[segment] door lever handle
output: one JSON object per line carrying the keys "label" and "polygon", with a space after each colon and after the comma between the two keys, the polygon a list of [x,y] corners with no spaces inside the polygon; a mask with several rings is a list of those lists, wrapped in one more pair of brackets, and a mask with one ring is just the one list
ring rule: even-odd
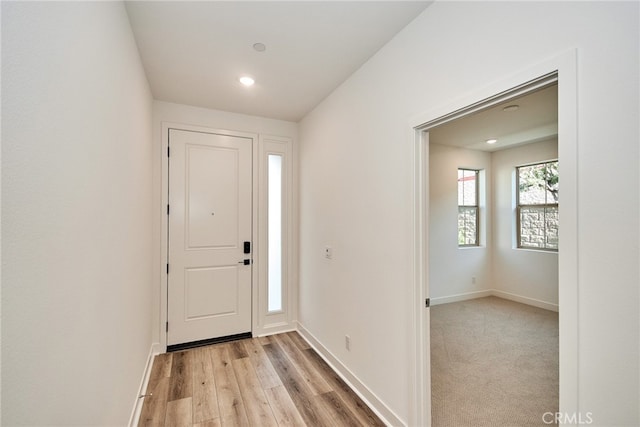
{"label": "door lever handle", "polygon": [[251,259],[245,259],[243,260],[238,262],[238,264],[249,265],[253,262],[252,261]]}

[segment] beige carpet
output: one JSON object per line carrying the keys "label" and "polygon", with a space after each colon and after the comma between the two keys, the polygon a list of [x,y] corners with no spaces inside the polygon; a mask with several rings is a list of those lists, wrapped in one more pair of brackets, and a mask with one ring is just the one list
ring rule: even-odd
{"label": "beige carpet", "polygon": [[487,297],[468,301],[432,306],[431,311],[431,368],[432,390],[432,423],[434,427],[489,426],[544,426],[543,413],[558,411],[558,313],[494,297]]}

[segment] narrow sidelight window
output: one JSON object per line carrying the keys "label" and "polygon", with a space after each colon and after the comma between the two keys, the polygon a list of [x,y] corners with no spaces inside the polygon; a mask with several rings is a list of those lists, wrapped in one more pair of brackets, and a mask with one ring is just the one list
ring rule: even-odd
{"label": "narrow sidelight window", "polygon": [[554,251],[558,251],[558,212],[559,184],[558,161],[553,161],[518,167],[516,168],[517,208],[517,229],[518,233],[517,240],[519,248],[538,249]]}
{"label": "narrow sidelight window", "polygon": [[479,188],[478,183],[479,171],[470,169],[458,169],[458,245],[462,247],[467,246],[479,246]]}
{"label": "narrow sidelight window", "polygon": [[268,154],[268,233],[267,237],[268,241],[268,312],[276,312],[282,310],[282,289],[283,285],[282,274],[282,255],[283,251],[282,246],[282,183],[283,179],[282,168],[282,155]]}

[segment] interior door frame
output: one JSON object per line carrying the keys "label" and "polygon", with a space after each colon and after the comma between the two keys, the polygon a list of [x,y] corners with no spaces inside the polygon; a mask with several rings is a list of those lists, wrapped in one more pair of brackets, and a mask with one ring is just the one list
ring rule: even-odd
{"label": "interior door frame", "polygon": [[430,323],[430,314],[424,303],[429,296],[429,141],[428,129],[514,97],[533,90],[532,82],[541,81],[548,77],[556,76],[558,83],[558,158],[562,165],[563,193],[562,209],[560,213],[560,237],[563,245],[559,255],[559,389],[559,411],[563,413],[579,413],[578,362],[579,327],[578,310],[578,196],[577,49],[572,49],[478,90],[451,103],[417,115],[410,119],[410,143],[413,149],[413,205],[414,209],[413,240],[414,267],[412,293],[413,297],[409,308],[411,315],[410,330],[412,347],[410,351],[410,414],[409,425],[431,426]]}
{"label": "interior door frame", "polygon": [[258,307],[258,276],[256,266],[260,256],[258,241],[258,183],[259,175],[256,170],[259,160],[259,151],[258,147],[259,135],[255,133],[218,129],[181,123],[163,121],[161,135],[162,147],[161,151],[162,159],[161,178],[162,182],[161,201],[161,253],[160,276],[161,280],[160,299],[160,350],[166,353],[167,343],[167,333],[166,329],[168,313],[168,276],[167,272],[168,256],[168,239],[169,225],[167,212],[169,184],[169,130],[172,129],[224,135],[251,139],[252,143],[252,236],[252,258],[254,262],[252,266],[251,291],[252,334],[255,326],[255,319]]}

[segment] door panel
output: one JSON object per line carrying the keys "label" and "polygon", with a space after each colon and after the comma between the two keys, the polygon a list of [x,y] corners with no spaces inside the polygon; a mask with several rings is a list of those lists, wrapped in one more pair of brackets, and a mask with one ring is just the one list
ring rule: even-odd
{"label": "door panel", "polygon": [[173,345],[251,331],[251,265],[244,265],[243,260],[251,256],[243,253],[243,242],[252,240],[252,140],[248,138],[171,129],[169,133],[169,201],[170,205],[169,228],[168,323],[167,344]]}
{"label": "door panel", "polygon": [[[187,145],[186,161],[189,166],[187,180],[185,187],[187,201],[186,205],[188,212],[186,216],[187,249],[220,248],[232,248],[238,244],[239,226],[238,220],[239,216],[238,192],[239,188],[238,151],[223,148],[198,145]],[[224,183],[224,185],[212,185],[212,183]]]}
{"label": "door panel", "polygon": [[237,271],[237,267],[217,267],[185,269],[185,319],[190,320],[208,317],[235,314],[239,311],[238,304],[238,291],[239,287]]}

